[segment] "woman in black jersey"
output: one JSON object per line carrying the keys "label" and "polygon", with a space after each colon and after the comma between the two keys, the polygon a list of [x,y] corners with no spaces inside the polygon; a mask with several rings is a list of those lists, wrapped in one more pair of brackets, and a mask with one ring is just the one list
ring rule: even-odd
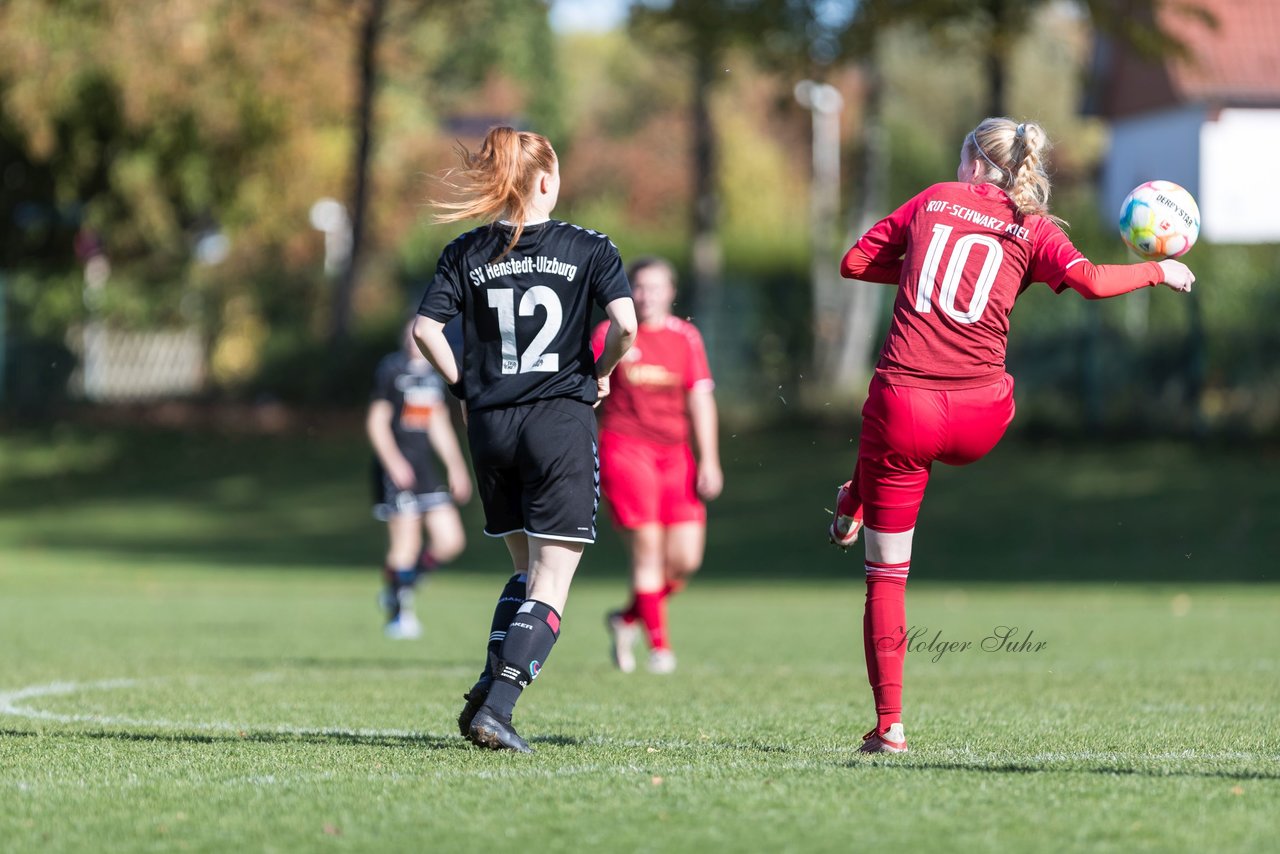
{"label": "woman in black jersey", "polygon": [[[477,487],[486,515],[485,535],[504,538],[515,569],[500,596],[492,620],[486,664],[458,719],[460,733],[479,746],[524,752],[532,750],[511,725],[511,714],[522,689],[537,676],[557,638],[568,589],[586,543],[594,542],[599,493],[599,461],[593,405],[608,392],[608,377],[635,338],[637,324],[629,286],[617,248],[602,233],[550,218],[560,190],[559,162],[547,138],[501,126],[490,130],[477,153],[460,148],[463,166],[456,174],[470,184],[463,201],[439,204],[443,223],[482,217],[487,224],[461,235],[444,249],[413,328],[419,346],[464,404]],[[602,357],[593,359],[590,337],[592,304],[603,307],[611,322]],[[442,328],[459,313],[463,319],[462,365],[457,363]]]}
{"label": "woman in black jersey", "polygon": [[421,355],[407,326],[403,331],[401,349],[383,358],[377,368],[365,427],[374,452],[372,479],[375,517],[387,523],[389,540],[383,572],[384,588],[381,599],[387,615],[384,633],[393,640],[419,638],[422,629],[413,607],[414,590],[423,575],[456,558],[465,546],[465,535],[457,505],[470,499],[471,483],[450,416],[443,380]]}

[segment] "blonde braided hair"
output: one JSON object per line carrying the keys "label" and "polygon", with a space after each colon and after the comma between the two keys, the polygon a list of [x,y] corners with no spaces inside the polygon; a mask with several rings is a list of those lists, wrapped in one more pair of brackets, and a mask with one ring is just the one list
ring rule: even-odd
{"label": "blonde braided hair", "polygon": [[1045,168],[1045,157],[1050,146],[1047,135],[1041,126],[1033,122],[1018,123],[1009,118],[986,118],[966,136],[962,149],[962,158],[969,162],[985,162],[981,180],[1006,190],[1020,215],[1041,215],[1061,225],[1066,225],[1064,220],[1049,213],[1051,183]]}

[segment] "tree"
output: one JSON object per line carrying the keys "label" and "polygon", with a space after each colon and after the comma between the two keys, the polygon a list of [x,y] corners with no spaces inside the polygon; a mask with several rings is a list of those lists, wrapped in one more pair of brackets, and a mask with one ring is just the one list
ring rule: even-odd
{"label": "tree", "polygon": [[[884,149],[878,138],[878,78],[874,65],[875,34],[882,21],[881,0],[866,0],[859,4],[830,3],[823,0],[676,0],[660,7],[638,0],[632,4],[632,28],[650,41],[663,42],[686,56],[690,73],[690,116],[693,177],[691,216],[693,275],[687,298],[705,323],[715,319],[723,266],[716,233],[718,223],[717,148],[710,100],[728,52],[741,45],[754,59],[787,79],[786,89],[803,76],[823,80],[840,64],[850,61],[861,63],[873,95],[868,103],[874,108],[863,128],[871,130],[871,143],[861,145],[864,187],[858,220],[866,220],[865,210],[880,210]],[[823,278],[815,282],[815,304],[822,315],[816,329],[814,361],[823,384],[850,385],[862,378],[878,304],[879,292],[852,292],[846,285]],[[818,256],[829,255],[832,271],[839,262],[824,239],[811,248]]]}
{"label": "tree", "polygon": [[[890,154],[883,116],[884,82],[877,45],[893,19],[884,0],[864,0],[846,26],[838,29],[828,28],[828,38],[842,55],[848,54],[858,70],[862,83],[861,118],[856,173],[857,199],[849,210],[844,244],[849,245],[874,224],[886,211],[887,181],[890,168]],[[862,393],[862,384],[871,368],[876,346],[881,306],[886,292],[883,286],[868,284],[850,287],[837,280],[829,285],[834,320],[827,335],[815,337],[815,366],[820,368],[824,396],[848,399]]]}
{"label": "tree", "polygon": [[[269,232],[284,218],[259,216],[261,182],[277,171],[276,159],[293,123],[314,120],[297,67],[307,60],[295,50],[269,55],[258,49],[290,28],[294,43],[310,44],[323,56],[326,34],[271,8],[269,14],[230,0],[176,0],[154,8],[117,0],[70,3],[30,0],[0,5],[0,93],[9,143],[3,147],[6,173],[45,181],[43,206],[56,211],[61,220],[97,231],[118,272],[146,295],[139,303],[171,307],[176,301],[174,284],[192,260],[191,247],[202,230],[255,222],[255,232]],[[63,233],[42,254],[50,269],[75,267],[71,240]],[[324,65],[308,69],[310,80],[323,79]]]}
{"label": "tree", "polygon": [[358,7],[355,72],[358,90],[353,106],[353,127],[356,141],[353,147],[350,210],[351,241],[345,264],[340,272],[334,288],[330,318],[329,344],[342,348],[350,332],[352,299],[364,248],[368,216],[369,190],[369,165],[373,144],[373,104],[376,92],[377,51],[389,0],[362,0]]}
{"label": "tree", "polygon": [[[922,24],[936,34],[959,29],[975,38],[983,64],[987,116],[1004,116],[1009,114],[1008,84],[1014,50],[1025,39],[1038,16],[1054,0],[886,0],[889,8],[900,20]],[[1186,44],[1162,23],[1161,11],[1172,8],[1215,26],[1215,17],[1191,0],[1078,0],[1078,4],[1088,17],[1096,31],[1148,58],[1170,55],[1186,56]]]}
{"label": "tree", "polygon": [[719,200],[715,183],[718,155],[710,104],[711,95],[724,54],[735,37],[741,35],[747,5],[725,0],[675,0],[661,9],[639,0],[632,5],[631,23],[633,30],[649,40],[663,42],[685,55],[689,62],[690,90],[689,118],[691,129],[690,155],[692,168],[690,223],[693,269],[684,300],[690,312],[699,315],[705,323],[713,320],[718,306],[723,264],[717,233],[719,217]]}
{"label": "tree", "polygon": [[[331,344],[340,348],[349,336],[353,299],[366,246],[371,188],[370,163],[376,140],[374,110],[382,64],[379,53],[387,34],[395,34],[402,40],[428,40],[427,26],[449,33],[439,57],[428,57],[417,51],[415,58],[433,69],[417,77],[435,82],[436,107],[447,108],[449,99],[473,92],[492,73],[510,72],[521,81],[537,81],[526,95],[530,111],[539,121],[540,129],[554,140],[559,129],[546,6],[536,0],[523,0],[519,3],[479,0],[464,4],[455,0],[361,0],[355,7],[355,90],[351,123],[355,138],[352,150],[350,202],[351,247],[333,291],[329,336]],[[413,48],[399,47],[403,51],[415,55]]]}

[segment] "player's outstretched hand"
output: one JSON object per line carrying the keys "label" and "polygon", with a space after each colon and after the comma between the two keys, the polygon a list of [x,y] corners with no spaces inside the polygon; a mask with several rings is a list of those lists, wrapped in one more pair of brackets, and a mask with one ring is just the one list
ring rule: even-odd
{"label": "player's outstretched hand", "polygon": [[1159,262],[1164,275],[1163,283],[1175,291],[1184,292],[1189,292],[1195,279],[1194,275],[1186,265],[1179,261],[1171,259],[1167,259]]}

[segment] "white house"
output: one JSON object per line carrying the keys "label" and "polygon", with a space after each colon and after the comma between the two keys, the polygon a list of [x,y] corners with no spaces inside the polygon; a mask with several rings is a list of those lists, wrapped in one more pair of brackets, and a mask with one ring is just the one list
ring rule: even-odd
{"label": "white house", "polygon": [[1280,0],[1191,0],[1216,20],[1216,26],[1174,4],[1165,4],[1158,15],[1162,27],[1188,45],[1189,57],[1147,62],[1109,42],[1100,41],[1096,55],[1090,110],[1111,121],[1111,145],[1102,174],[1102,205],[1109,216],[1117,214],[1122,200],[1132,188],[1149,179],[1169,179],[1184,186],[1197,198],[1202,216],[1202,239],[1226,243],[1280,242],[1280,210],[1271,201],[1280,198]]}

